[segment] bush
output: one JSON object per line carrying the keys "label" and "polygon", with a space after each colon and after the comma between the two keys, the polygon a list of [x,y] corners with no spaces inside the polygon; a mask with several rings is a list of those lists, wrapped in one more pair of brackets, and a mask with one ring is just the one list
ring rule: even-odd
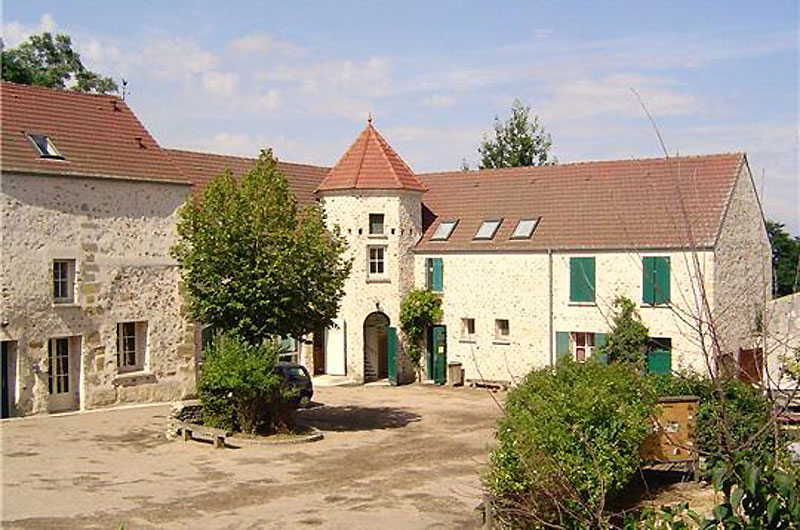
{"label": "bush", "polygon": [[285,386],[283,378],[275,371],[279,347],[274,341],[266,341],[255,347],[233,336],[217,335],[204,353],[204,362],[198,386],[200,400],[203,405],[203,422],[210,426],[249,433],[265,433],[289,427],[291,411],[288,402],[292,392]]}
{"label": "bush", "polygon": [[646,435],[656,398],[631,367],[619,364],[606,366],[599,363],[577,364],[566,358],[554,370],[547,368],[530,372],[521,385],[509,393],[504,416],[500,420],[498,430],[499,448],[492,452],[487,484],[493,495],[498,516],[507,523],[516,526],[551,524],[573,527],[585,526],[581,522],[600,521],[605,505],[621,493],[639,467],[639,446]]}
{"label": "bush", "polygon": [[420,342],[427,327],[439,321],[443,315],[441,298],[426,289],[418,289],[409,292],[402,301],[400,318],[401,328],[407,339],[406,352],[414,367],[419,369],[422,352]]}
{"label": "bush", "polygon": [[[727,453],[749,442],[754,441],[745,450],[755,454],[771,453],[777,450],[770,430],[761,431],[761,436],[756,436],[763,427],[770,421],[771,413],[769,402],[758,388],[737,379],[720,380],[718,390],[710,378],[695,374],[685,374],[678,376],[648,376],[647,378],[657,396],[695,395],[701,399],[697,416],[697,446],[700,451],[708,455]],[[729,439],[726,444],[725,430],[723,426],[723,415],[727,420]]]}

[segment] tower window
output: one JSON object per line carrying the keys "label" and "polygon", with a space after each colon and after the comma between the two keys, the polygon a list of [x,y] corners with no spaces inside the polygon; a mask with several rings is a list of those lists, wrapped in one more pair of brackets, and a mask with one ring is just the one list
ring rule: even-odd
{"label": "tower window", "polygon": [[369,214],[369,235],[384,235],[384,214],[376,214],[372,213],[374,214]]}

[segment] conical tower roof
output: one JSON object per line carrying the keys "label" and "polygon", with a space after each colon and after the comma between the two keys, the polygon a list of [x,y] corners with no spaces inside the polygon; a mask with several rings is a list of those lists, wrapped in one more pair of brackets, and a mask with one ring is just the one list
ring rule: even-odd
{"label": "conical tower roof", "polygon": [[317,191],[357,189],[393,190],[398,189],[420,191],[426,191],[426,187],[374,127],[370,119],[366,127],[360,134],[319,185]]}

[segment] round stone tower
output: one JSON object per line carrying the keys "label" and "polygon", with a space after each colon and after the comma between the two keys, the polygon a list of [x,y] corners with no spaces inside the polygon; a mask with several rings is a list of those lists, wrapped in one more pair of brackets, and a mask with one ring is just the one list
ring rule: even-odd
{"label": "round stone tower", "polygon": [[394,375],[399,383],[413,378],[414,371],[403,352],[402,344],[391,337],[399,331],[400,304],[404,296],[414,285],[414,269],[413,249],[422,234],[422,218],[421,199],[427,188],[378,132],[369,120],[368,124],[318,187],[316,193],[325,211],[329,228],[338,225],[348,244],[348,254],[353,260],[352,271],[346,283],[345,292],[335,326],[325,332],[324,341],[317,341],[320,352],[316,356],[315,371],[338,375],[346,375],[359,383],[390,378]]}

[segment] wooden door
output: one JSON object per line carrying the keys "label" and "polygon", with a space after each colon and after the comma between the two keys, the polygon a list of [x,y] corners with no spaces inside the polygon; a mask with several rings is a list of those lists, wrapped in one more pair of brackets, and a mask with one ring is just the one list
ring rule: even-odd
{"label": "wooden door", "polygon": [[743,381],[753,384],[759,384],[762,380],[762,374],[763,356],[761,348],[755,348],[753,349],[743,349],[739,350],[738,378]]}

